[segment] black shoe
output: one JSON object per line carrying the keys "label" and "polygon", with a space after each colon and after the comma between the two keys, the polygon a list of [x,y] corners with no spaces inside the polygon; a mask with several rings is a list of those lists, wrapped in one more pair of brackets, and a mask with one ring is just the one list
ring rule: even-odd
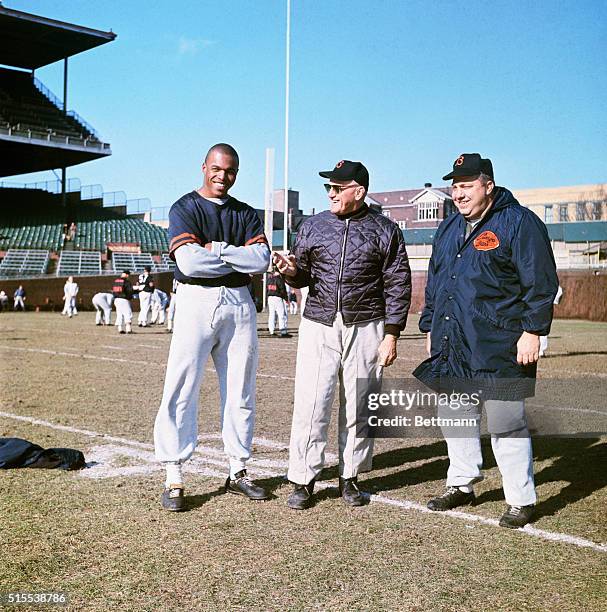
{"label": "black shoe", "polygon": [[265,500],[269,498],[268,492],[263,488],[254,484],[252,480],[246,475],[246,470],[242,470],[235,474],[235,478],[233,480],[228,477],[225,484],[225,492],[245,496],[252,500]]}
{"label": "black shoe", "polygon": [[162,506],[165,510],[176,512],[183,511],[185,508],[185,499],[183,487],[176,487],[172,486],[163,491],[161,499]]}
{"label": "black shoe", "polygon": [[355,507],[364,505],[366,503],[366,499],[364,495],[357,486],[357,477],[347,479],[341,478],[339,480],[339,488],[340,494],[345,504],[349,506]]}
{"label": "black shoe", "polygon": [[499,522],[500,526],[513,529],[524,527],[532,518],[534,511],[534,504],[530,505],[522,506],[515,506],[509,505],[507,511],[502,516]]}
{"label": "black shoe", "polygon": [[291,338],[292,336],[291,334],[287,333],[281,333],[279,337],[282,338]]}
{"label": "black shoe", "polygon": [[462,491],[457,487],[448,487],[443,494],[430,500],[427,504],[427,508],[433,511],[445,511],[464,505],[472,504],[475,500],[475,496],[474,492],[466,493]]}
{"label": "black shoe", "polygon": [[313,493],[315,482],[313,479],[308,485],[294,484],[294,489],[287,501],[287,506],[292,509],[298,510],[302,510],[310,508],[314,502]]}

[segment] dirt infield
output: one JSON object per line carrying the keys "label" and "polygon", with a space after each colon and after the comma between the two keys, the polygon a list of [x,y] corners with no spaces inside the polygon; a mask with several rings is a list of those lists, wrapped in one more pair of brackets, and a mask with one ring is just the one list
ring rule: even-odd
{"label": "dirt infield", "polygon": [[[495,525],[504,507],[499,475],[488,444],[484,444],[485,480],[477,486],[478,504],[460,513],[436,514],[423,511],[428,498],[442,489],[447,463],[445,443],[438,439],[377,441],[373,471],[361,477],[361,487],[374,495],[369,506],[353,510],[342,505],[335,488],[336,418],[330,430],[329,461],[316,506],[300,514],[284,506],[290,489],[284,481],[293,398],[297,316],[290,319],[291,339],[270,338],[259,317],[258,415],[251,473],[272,489],[274,499],[259,504],[221,494],[226,465],[219,437],[218,390],[211,362],[201,393],[200,445],[187,473],[188,512],[178,515],[163,512],[158,504],[164,476],[153,460],[152,429],[161,394],[170,336],[163,328],[136,329],[131,336],[119,336],[114,328],[95,327],[92,312],[70,319],[51,313],[4,313],[0,315],[2,367],[0,410],[0,436],[19,436],[45,446],[69,446],[83,450],[91,466],[79,473],[39,470],[0,470],[0,594],[16,591],[62,591],[68,594],[72,610],[213,610],[220,609],[303,610],[468,610],[473,607],[515,610],[603,609],[607,533],[604,510],[607,499],[607,435],[534,439],[538,518],[529,529],[515,533]],[[548,355],[539,365],[541,378],[567,384],[559,393],[572,418],[594,414],[597,429],[604,421],[607,374],[607,324],[557,320],[554,325]],[[400,356],[388,375],[403,378],[423,359],[423,338],[412,319],[399,346]]]}

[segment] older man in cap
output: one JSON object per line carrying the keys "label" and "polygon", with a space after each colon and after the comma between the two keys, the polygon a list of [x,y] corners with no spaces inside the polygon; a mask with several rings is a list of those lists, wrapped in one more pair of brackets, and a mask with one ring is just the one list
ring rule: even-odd
{"label": "older man in cap", "polygon": [[492,447],[502,478],[507,508],[500,521],[501,526],[511,528],[522,527],[531,519],[536,498],[534,485],[531,441],[526,420],[524,399],[534,394],[540,337],[549,333],[553,312],[553,301],[558,288],[555,264],[546,227],[534,213],[520,205],[508,190],[495,184],[492,162],[476,153],[460,155],[454,162],[452,171],[443,178],[452,181],[452,198],[459,212],[448,217],[440,226],[435,236],[425,295],[425,306],[418,327],[427,334],[428,357],[413,374],[432,389],[451,392],[477,393],[476,402],[458,401],[442,411],[450,416],[467,417],[477,424],[464,428],[443,428],[450,462],[445,493],[427,502],[429,510],[442,511],[474,502],[473,484],[483,479],[479,424],[481,407],[485,409]]}
{"label": "older man in cap", "polygon": [[395,223],[364,204],[369,182],[368,172],[362,163],[342,160],[331,170],[319,174],[330,181],[324,185],[330,201],[330,209],[313,216],[301,225],[291,256],[275,255],[274,262],[288,284],[296,288],[309,287],[309,293],[300,325],[296,370],[294,410],[291,434],[288,477],[295,487],[288,500],[289,508],[301,510],[312,506],[314,485],[323,467],[331,409],[336,388],[339,382],[339,488],[344,502],[351,506],[362,506],[366,499],[357,486],[357,475],[371,463],[372,439],[356,437],[357,413],[369,387],[380,381],[383,367],[391,366],[397,355],[397,340],[406,323],[411,291],[410,270],[402,232]]}

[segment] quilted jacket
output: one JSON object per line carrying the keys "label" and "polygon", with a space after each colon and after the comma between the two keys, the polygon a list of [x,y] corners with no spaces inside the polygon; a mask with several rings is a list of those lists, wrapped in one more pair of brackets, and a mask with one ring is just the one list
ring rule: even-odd
{"label": "quilted jacket", "polygon": [[373,320],[384,319],[386,333],[398,334],[405,327],[411,296],[411,276],[403,235],[397,225],[382,214],[363,205],[361,209],[351,216],[341,217],[325,210],[302,223],[292,252],[295,256],[298,270],[296,277],[284,278],[291,286],[299,288],[310,286],[303,317],[328,326],[332,325],[339,311],[342,315],[344,324],[348,326]]}

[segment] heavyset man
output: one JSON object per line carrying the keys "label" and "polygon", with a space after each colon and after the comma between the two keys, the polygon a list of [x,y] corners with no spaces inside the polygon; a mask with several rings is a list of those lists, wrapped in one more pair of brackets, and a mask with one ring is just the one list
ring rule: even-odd
{"label": "heavyset man", "polygon": [[[413,372],[416,377],[432,388],[447,392],[482,393],[492,447],[502,477],[507,509],[500,521],[501,526],[515,528],[524,526],[531,518],[536,497],[534,485],[531,441],[525,417],[524,398],[533,395],[539,349],[539,337],[549,333],[558,283],[553,255],[545,226],[534,213],[520,205],[509,191],[495,185],[492,162],[476,153],[459,155],[444,180],[453,179],[452,198],[459,212],[447,218],[437,230],[430,262],[425,297],[426,303],[419,324],[420,330],[426,333],[429,357]],[[480,405],[469,402],[465,408],[460,401],[457,417],[477,417],[477,425],[461,431],[444,430],[450,462],[445,492],[428,502],[428,508],[437,512],[474,502],[473,484],[483,479],[479,424]]]}
{"label": "heavyset man", "polygon": [[391,366],[397,355],[397,340],[406,323],[411,293],[410,269],[402,233],[394,222],[368,207],[364,201],[369,185],[368,171],[362,163],[342,160],[331,170],[319,174],[330,181],[325,186],[330,202],[330,210],[322,212],[303,222],[291,256],[275,255],[275,264],[289,285],[300,288],[309,287],[309,292],[300,324],[296,369],[294,410],[291,434],[288,477],[295,487],[288,500],[288,507],[300,510],[312,506],[314,485],[323,467],[331,408],[336,387],[340,385],[339,430],[339,486],[343,501],[350,506],[360,506],[366,501],[357,484],[358,473],[371,465],[372,439],[356,438],[357,409],[366,396],[367,386],[380,382],[383,367]]}
{"label": "heavyset man", "polygon": [[164,508],[173,512],[185,509],[182,464],[190,458],[197,444],[198,432],[197,414],[199,393],[207,360],[211,356],[218,374],[221,400],[222,435],[230,473],[226,482],[226,491],[255,500],[267,499],[267,492],[248,478],[245,465],[250,456],[255,416],[255,382],[258,354],[255,306],[249,291],[250,275],[266,272],[270,261],[270,253],[262,224],[253,208],[227,194],[235,182],[239,166],[238,154],[232,146],[221,143],[210,148],[202,166],[204,182],[202,187],[183,196],[171,208],[169,214],[170,255],[176,262],[175,278],[179,281],[179,314],[175,320],[162,400],[155,423],[154,433],[156,458],[166,466],[166,483],[161,500]]}

